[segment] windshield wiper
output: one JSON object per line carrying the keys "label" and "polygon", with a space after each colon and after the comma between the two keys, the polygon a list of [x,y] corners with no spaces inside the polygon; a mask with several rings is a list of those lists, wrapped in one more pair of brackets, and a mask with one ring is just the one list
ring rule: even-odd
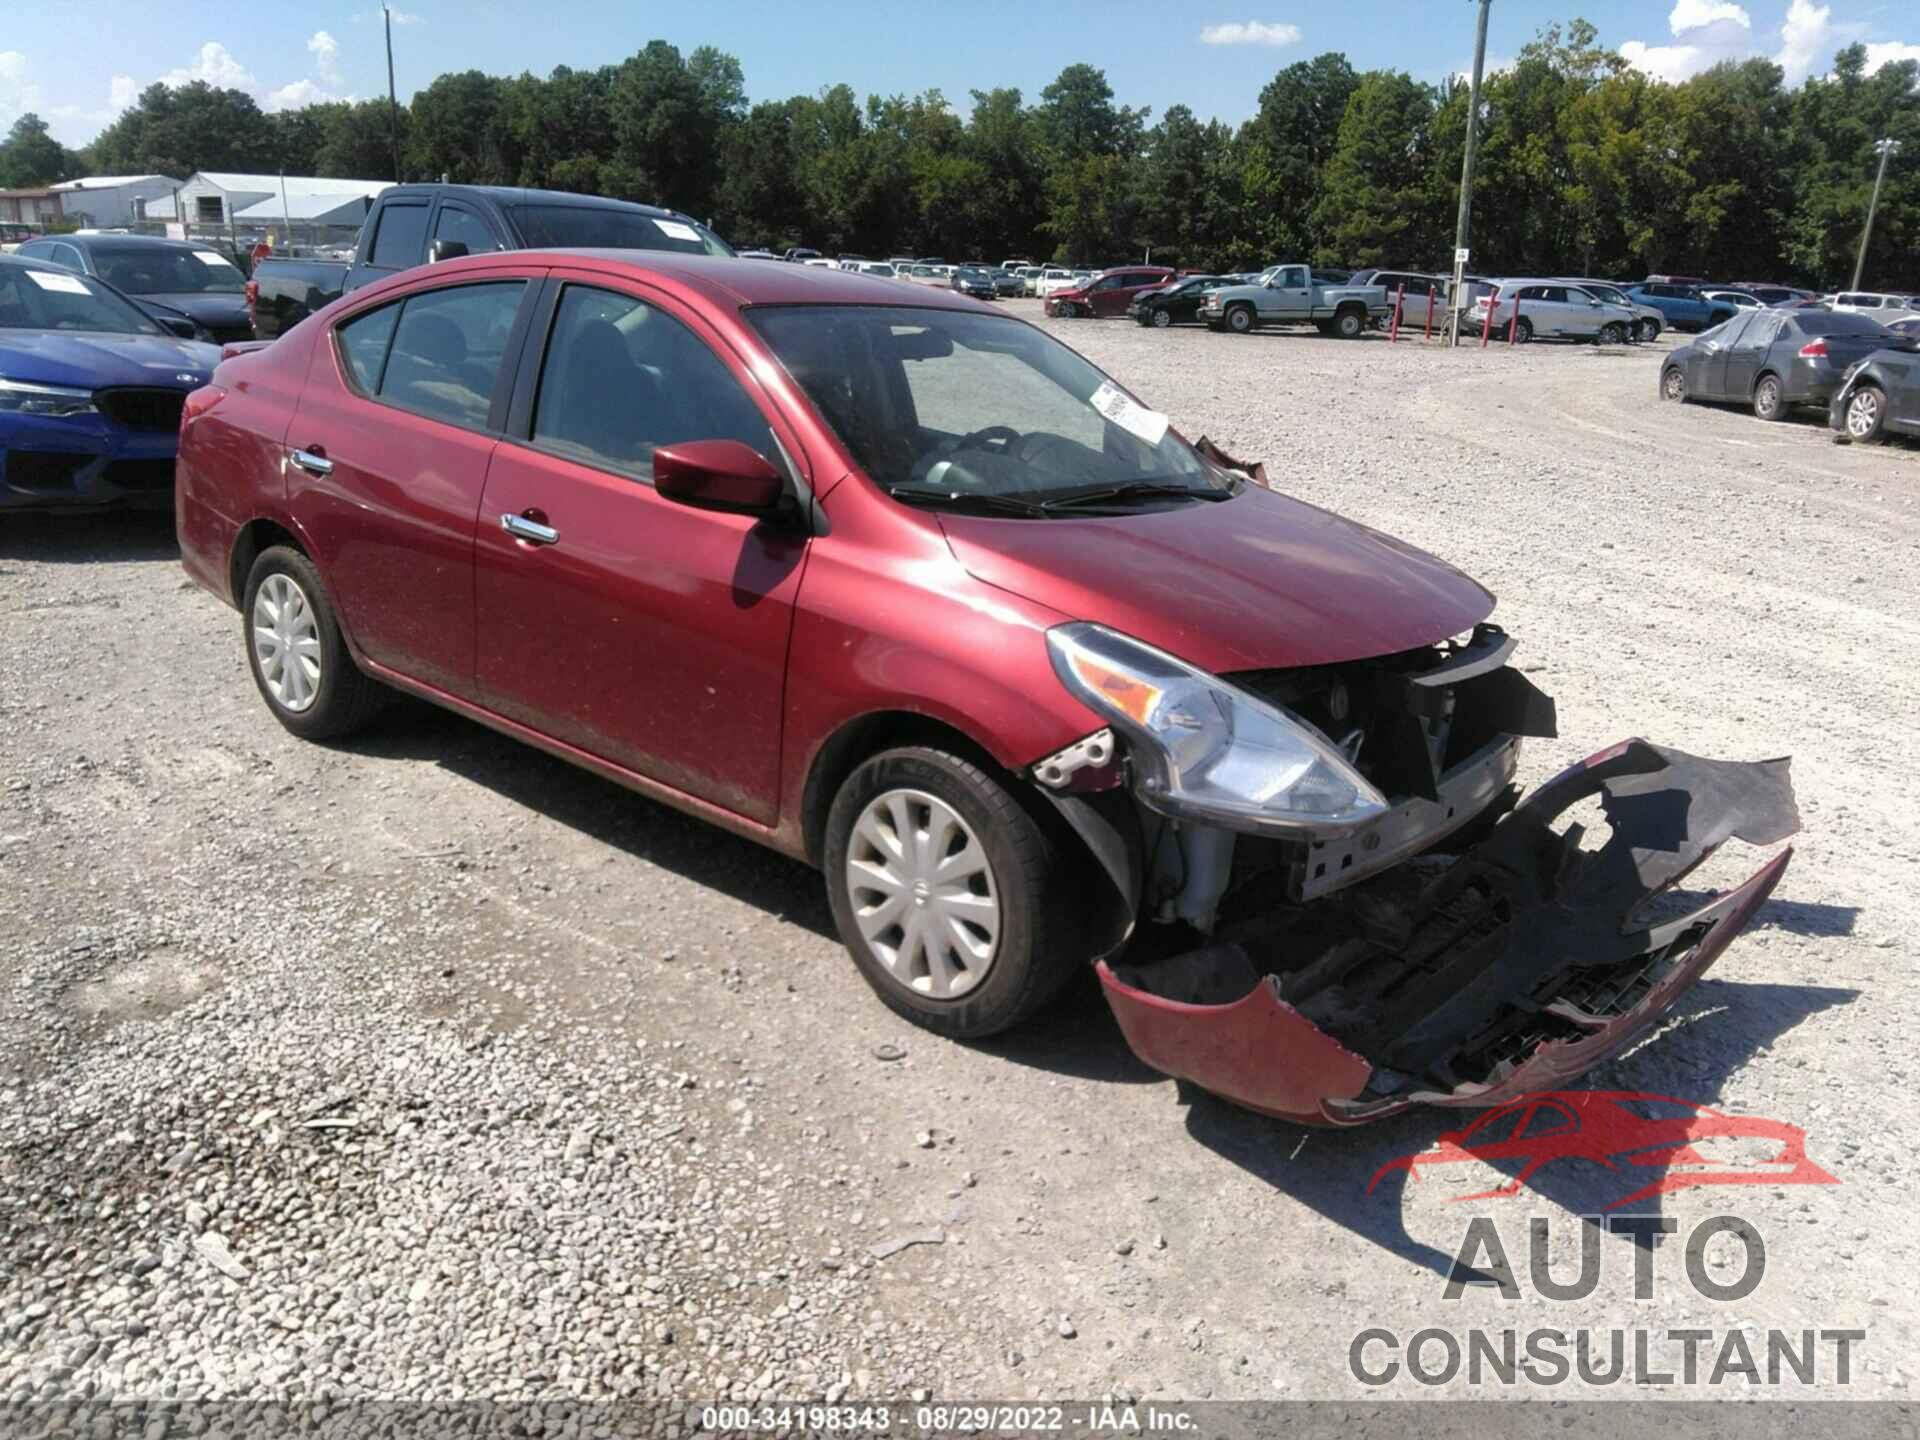
{"label": "windshield wiper", "polygon": [[1190,498],[1212,502],[1232,498],[1237,491],[1229,489],[1209,489],[1145,480],[1139,480],[1072,493],[1039,502],[1044,509],[1051,511],[1074,507],[1170,497]]}
{"label": "windshield wiper", "polygon": [[957,509],[974,508],[998,513],[1015,514],[1031,517],[1043,517],[1048,513],[1045,506],[1013,497],[989,493],[944,490],[908,485],[896,485],[888,488],[887,494],[908,503],[925,504]]}

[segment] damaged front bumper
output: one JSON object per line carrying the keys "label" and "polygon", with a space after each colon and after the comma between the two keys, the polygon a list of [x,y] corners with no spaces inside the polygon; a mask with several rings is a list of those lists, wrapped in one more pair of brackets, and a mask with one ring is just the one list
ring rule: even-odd
{"label": "damaged front bumper", "polygon": [[[1306,907],[1290,907],[1229,939],[1164,960],[1098,966],[1107,998],[1132,1049],[1149,1065],[1256,1111],[1306,1123],[1348,1126],[1418,1104],[1487,1107],[1528,1091],[1554,1088],[1623,1048],[1674,1003],[1750,921],[1786,869],[1792,851],[1781,851],[1742,885],[1687,915],[1654,923],[1643,912],[1728,839],[1773,845],[1799,828],[1786,760],[1740,763],[1705,760],[1634,738],[1573,765],[1526,798],[1483,839],[1450,860],[1399,866]],[[1598,848],[1584,848],[1585,826],[1555,823],[1592,797],[1612,832]]]}

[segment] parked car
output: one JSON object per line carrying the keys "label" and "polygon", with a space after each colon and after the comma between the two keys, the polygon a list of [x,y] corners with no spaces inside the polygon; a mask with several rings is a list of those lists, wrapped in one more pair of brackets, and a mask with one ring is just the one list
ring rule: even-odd
{"label": "parked car", "polygon": [[217,347],[174,336],[104,281],[49,262],[11,255],[0,257],[0,510],[168,502],[181,415],[188,394],[206,383],[220,357]]}
{"label": "parked car", "polygon": [[[1388,303],[1386,313],[1380,322],[1383,326],[1391,324],[1397,298],[1400,308],[1401,329],[1425,327],[1430,314],[1435,330],[1442,328],[1450,321],[1450,276],[1376,269],[1354,272],[1350,284],[1381,286]],[[1480,277],[1468,276],[1463,278],[1469,305],[1476,292],[1474,286],[1488,284]]]}
{"label": "parked car", "polygon": [[1003,298],[1019,296],[1023,289],[1023,283],[1020,276],[1014,270],[999,268],[991,272],[996,295]]}
{"label": "parked car", "polygon": [[1668,400],[1732,401],[1751,405],[1756,416],[1765,420],[1781,420],[1797,405],[1828,407],[1851,365],[1880,349],[1907,344],[1867,316],[1837,311],[1764,308],[1746,311],[1667,354],[1662,368],[1659,393]]}
{"label": "parked car", "polygon": [[1722,301],[1738,308],[1760,308],[1764,303],[1757,296],[1743,290],[1724,288],[1708,288],[1701,291],[1702,297],[1710,301]]}
{"label": "parked car", "polygon": [[1752,295],[1765,305],[1774,306],[1815,298],[1813,292],[1786,286],[1760,282],[1738,282],[1732,287]]}
{"label": "parked car", "polygon": [[1850,291],[1837,293],[1830,301],[1831,308],[1837,311],[1870,315],[1881,319],[1889,313],[1902,314],[1912,309],[1907,296],[1891,293]]}
{"label": "parked car", "polygon": [[[1634,1041],[1747,925],[1786,868],[1784,851],[1736,890],[1681,918],[1643,923],[1639,908],[1731,834],[1769,845],[1795,828],[1786,762],[1713,763],[1631,739],[1575,765],[1508,812],[1521,736],[1555,734],[1553,703],[1514,667],[1488,591],[1434,557],[1255,483],[1041,329],[949,292],[912,293],[873,277],[673,254],[514,252],[413,270],[342,298],[277,343],[226,360],[184,417],[176,516],[187,575],[244,616],[236,636],[268,713],[296,737],[336,740],[371,722],[390,688],[434,702],[823,870],[833,918],[858,968],[887,1006],[927,1029],[963,1039],[1004,1031],[1092,966],[1129,1042],[1151,1064],[1265,1112],[1350,1124],[1425,1102],[1482,1107],[1552,1085]],[[1605,849],[1583,855],[1563,812],[1597,797],[1612,823]],[[1200,943],[1121,952],[1134,926],[1178,917]],[[1208,943],[1223,907],[1244,918],[1242,944]]]}
{"label": "parked car", "polygon": [[1895,343],[1873,352],[1850,368],[1829,405],[1829,425],[1845,440],[1866,443],[1876,442],[1890,432],[1920,436],[1920,315],[1911,321],[1901,321],[1889,328],[1897,336]]}
{"label": "parked car", "polygon": [[28,223],[7,221],[0,223],[0,253],[15,253],[19,245],[37,237],[41,232],[37,226]]}
{"label": "parked car", "polygon": [[896,278],[896,270],[892,264],[885,262],[864,262],[857,267],[861,273],[875,275],[884,278]]}
{"label": "parked car", "polygon": [[999,268],[1011,272],[1018,272],[1032,265],[1032,261],[1023,257],[1005,260]]}
{"label": "parked car", "polygon": [[1641,317],[1626,303],[1612,303],[1583,288],[1563,281],[1531,279],[1501,279],[1492,294],[1479,300],[1475,313],[1475,331],[1491,323],[1497,336],[1511,333],[1520,344],[1537,339],[1587,340],[1602,344],[1622,344],[1629,338]]}
{"label": "parked car", "polygon": [[783,258],[789,263],[799,263],[812,259],[823,258],[818,250],[807,247],[795,246],[787,249]]}
{"label": "parked car", "polygon": [[1920,312],[1908,317],[1892,319],[1882,322],[1889,331],[1904,338],[1920,338]]}
{"label": "parked car", "polygon": [[1075,276],[1071,270],[1061,267],[1046,267],[1033,282],[1032,294],[1043,299],[1060,290],[1071,288],[1076,284]]}
{"label": "parked car", "polygon": [[1727,302],[1707,300],[1697,286],[1664,280],[1656,280],[1625,288],[1629,299],[1637,305],[1649,306],[1659,311],[1665,318],[1667,328],[1688,331],[1703,331],[1733,316],[1739,308]]}
{"label": "parked car", "polygon": [[113,288],[162,321],[183,313],[199,327],[195,338],[222,343],[255,338],[246,304],[246,279],[230,258],[203,243],[121,234],[73,234],[35,239],[20,246],[17,254],[106,280]]}
{"label": "parked car", "polygon": [[991,301],[997,297],[997,291],[991,274],[987,269],[964,266],[954,268],[950,280],[951,288],[963,294],[979,299]]}
{"label": "parked car", "polygon": [[1037,284],[1044,274],[1046,266],[1022,266],[1017,272],[1021,281],[1021,294],[1030,297],[1037,295]]}
{"label": "parked car", "polygon": [[737,252],[737,258],[769,260],[777,260],[781,258],[770,251],[762,249],[750,249]]}
{"label": "parked car", "polygon": [[1128,304],[1126,313],[1143,325],[1165,328],[1176,323],[1199,322],[1201,304],[1207,294],[1234,283],[1230,278],[1210,275],[1185,275],[1161,285],[1134,292]]}
{"label": "parked car", "polygon": [[1661,311],[1650,305],[1634,301],[1627,291],[1612,282],[1574,277],[1561,277],[1566,284],[1575,285],[1604,303],[1625,308],[1633,315],[1629,339],[1648,343],[1657,338],[1665,327],[1665,318]]}
{"label": "parked car", "polygon": [[[268,257],[255,265],[247,292],[252,338],[274,339],[332,299],[404,269],[476,253],[502,250],[568,248],[634,248],[732,256],[732,250],[707,228],[671,210],[586,195],[509,187],[422,184],[392,186],[377,197],[361,228],[353,260],[344,262]],[[815,250],[788,250],[788,261],[819,256]]]}
{"label": "parked car", "polygon": [[1390,314],[1389,302],[1382,286],[1333,286],[1310,278],[1309,267],[1300,263],[1271,266],[1254,285],[1222,287],[1205,295],[1200,316],[1211,328],[1245,334],[1264,324],[1311,323],[1323,333],[1349,339],[1362,337],[1368,327]]}
{"label": "parked car", "polygon": [[1080,284],[1056,289],[1047,296],[1044,308],[1048,315],[1069,318],[1083,317],[1108,318],[1126,314],[1133,298],[1144,291],[1165,285],[1173,279],[1173,271],[1166,267],[1139,266],[1115,269],[1090,277]]}

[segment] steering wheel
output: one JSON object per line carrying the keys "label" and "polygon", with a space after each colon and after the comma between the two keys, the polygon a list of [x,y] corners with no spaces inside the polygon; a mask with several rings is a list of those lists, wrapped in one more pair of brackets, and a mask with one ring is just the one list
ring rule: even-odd
{"label": "steering wheel", "polygon": [[1009,450],[1024,438],[1020,432],[1004,425],[992,425],[970,433],[962,437],[954,447],[956,452],[972,448],[987,448],[992,441],[1000,441]]}

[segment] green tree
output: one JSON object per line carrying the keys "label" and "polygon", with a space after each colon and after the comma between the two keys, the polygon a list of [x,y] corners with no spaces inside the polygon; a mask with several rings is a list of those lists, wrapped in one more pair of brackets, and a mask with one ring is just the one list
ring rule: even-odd
{"label": "green tree", "polygon": [[1251,217],[1256,227],[1248,239],[1263,262],[1308,258],[1319,240],[1312,221],[1318,204],[1323,173],[1335,150],[1348,102],[1360,80],[1343,54],[1329,52],[1284,68],[1260,93],[1258,112],[1243,138],[1258,149],[1249,152],[1249,177],[1257,187],[1249,197],[1257,214]]}
{"label": "green tree", "polygon": [[45,122],[34,112],[26,112],[13,123],[5,140],[0,142],[0,188],[20,188],[40,186],[80,177],[79,157],[52,137]]}
{"label": "green tree", "polygon": [[1432,185],[1430,144],[1435,98],[1432,89],[1402,72],[1372,71],[1361,77],[1348,102],[1333,154],[1327,162],[1313,219],[1319,239],[1313,258],[1319,262],[1361,265],[1413,265],[1438,269],[1441,230]]}
{"label": "green tree", "polygon": [[162,174],[184,178],[200,170],[259,173],[277,168],[275,131],[272,121],[247,93],[195,81],[179,87],[154,83],[89,146],[91,165],[97,174]]}
{"label": "green tree", "polygon": [[414,97],[410,107],[411,124],[404,164],[408,178],[439,179],[443,174],[454,183],[509,185],[517,182],[522,150],[508,123],[507,98],[511,82],[473,70],[442,75]]}

